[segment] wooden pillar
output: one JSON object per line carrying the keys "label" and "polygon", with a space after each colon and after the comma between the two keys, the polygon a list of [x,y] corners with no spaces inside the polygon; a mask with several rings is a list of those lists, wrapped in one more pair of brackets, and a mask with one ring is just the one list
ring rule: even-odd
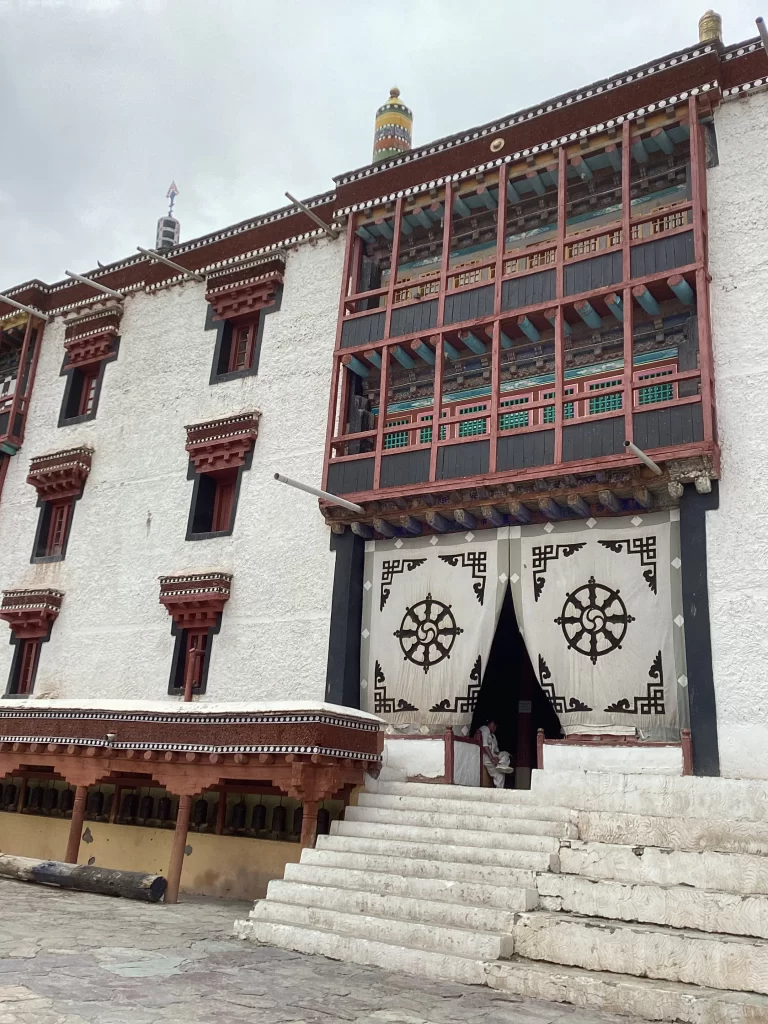
{"label": "wooden pillar", "polygon": [[304,801],[303,806],[302,825],[301,838],[300,843],[302,848],[312,848],[315,844],[317,833],[318,800]]}
{"label": "wooden pillar", "polygon": [[168,884],[165,896],[165,903],[177,903],[180,882],[190,817],[192,797],[188,795],[180,795],[172,849],[168,872]]}
{"label": "wooden pillar", "polygon": [[73,864],[77,863],[82,830],[84,819],[88,787],[79,784],[76,788],[69,834],[64,861]]}

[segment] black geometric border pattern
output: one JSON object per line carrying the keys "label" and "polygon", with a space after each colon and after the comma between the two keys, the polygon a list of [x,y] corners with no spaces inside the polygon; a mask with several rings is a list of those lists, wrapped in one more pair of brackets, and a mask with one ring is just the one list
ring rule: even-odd
{"label": "black geometric border pattern", "polygon": [[434,713],[473,713],[476,706],[481,686],[482,676],[482,659],[479,654],[470,675],[470,682],[465,696],[455,698],[453,707],[450,703],[450,699],[446,698],[432,706],[429,710]]}
{"label": "black geometric border pattern", "polygon": [[568,698],[557,694],[554,683],[547,681],[551,679],[551,672],[541,654],[538,654],[538,677],[540,686],[550,701],[555,712],[561,714],[593,711],[593,709],[575,697]]}
{"label": "black geometric border pattern", "polygon": [[534,596],[535,602],[537,602],[543,590],[545,583],[545,578],[543,574],[547,571],[549,561],[557,560],[561,554],[565,557],[569,557],[587,545],[585,541],[571,544],[546,544],[532,548],[532,569]]}
{"label": "black geometric border pattern", "polygon": [[392,581],[395,575],[402,573],[406,570],[410,572],[426,561],[425,558],[406,558],[400,559],[385,560],[382,567],[380,600],[380,611],[383,609],[390,594]]}
{"label": "black geometric border pattern", "polygon": [[643,573],[643,577],[655,596],[657,592],[657,552],[655,535],[642,538],[634,538],[614,541],[600,540],[598,544],[618,554],[625,549],[628,555],[640,555],[642,567],[648,566]]}
{"label": "black geometric border pattern", "polygon": [[377,659],[375,663],[374,686],[374,714],[390,714],[398,712],[419,711],[417,707],[402,699],[397,700],[387,695],[385,675]]}
{"label": "black geometric border pattern", "polygon": [[631,707],[629,699],[624,698],[605,708],[605,712],[610,712],[634,715],[665,715],[664,681],[661,650],[656,655],[648,674],[651,680],[647,685],[647,690],[645,696],[635,696]]}
{"label": "black geometric border pattern", "polygon": [[439,555],[438,557],[452,567],[459,565],[464,568],[472,568],[472,579],[479,581],[473,584],[473,589],[477,599],[482,607],[484,600],[486,584],[487,562],[486,551],[468,552],[451,555]]}

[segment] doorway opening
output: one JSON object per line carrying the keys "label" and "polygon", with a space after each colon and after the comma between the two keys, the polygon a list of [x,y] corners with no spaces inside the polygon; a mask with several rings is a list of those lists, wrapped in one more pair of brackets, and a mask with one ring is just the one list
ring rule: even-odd
{"label": "doorway opening", "polygon": [[530,789],[531,770],[536,767],[536,739],[538,730],[543,728],[546,738],[559,739],[562,734],[560,721],[536,677],[517,622],[510,587],[506,592],[471,724],[471,735],[490,719],[496,720],[499,749],[508,751],[515,772],[506,779],[507,788]]}

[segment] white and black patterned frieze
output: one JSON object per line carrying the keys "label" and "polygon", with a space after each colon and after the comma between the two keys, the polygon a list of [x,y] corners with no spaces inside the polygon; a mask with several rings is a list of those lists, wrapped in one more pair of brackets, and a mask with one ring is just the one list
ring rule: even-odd
{"label": "white and black patterned frieze", "polygon": [[106,751],[128,750],[186,752],[208,754],[223,754],[252,753],[317,755],[366,761],[379,761],[382,755],[356,751],[344,748],[334,748],[319,746],[260,744],[219,745],[188,743],[121,741],[110,741],[95,738],[27,735],[10,735],[2,737],[2,741],[9,743],[72,745],[77,747],[94,748]]}
{"label": "white and black patterned frieze", "polygon": [[[94,711],[71,709],[0,708],[0,719],[24,719],[29,718],[154,723],[177,725],[215,726],[243,724],[247,725],[320,724],[343,727],[359,731],[377,732],[379,728],[378,723],[326,714],[277,714],[261,713],[251,715],[243,714],[223,714],[211,715],[204,713],[122,713],[118,711]],[[8,741],[8,737],[0,737],[3,741]]]}

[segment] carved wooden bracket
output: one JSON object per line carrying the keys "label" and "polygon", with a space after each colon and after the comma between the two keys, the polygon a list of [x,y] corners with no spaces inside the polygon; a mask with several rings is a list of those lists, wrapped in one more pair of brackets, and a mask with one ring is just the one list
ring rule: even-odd
{"label": "carved wooden bracket", "polygon": [[93,453],[93,449],[87,445],[37,457],[31,459],[27,480],[36,490],[42,500],[72,497],[79,495],[90,472]]}
{"label": "carved wooden bracket", "polygon": [[218,572],[201,574],[189,574],[160,577],[160,602],[164,605],[179,628],[205,630],[215,625],[217,617],[223,610],[224,604],[229,600],[232,574]]}
{"label": "carved wooden bracket", "polygon": [[225,469],[233,469],[243,465],[248,454],[252,450],[258,434],[260,411],[254,411],[204,423],[186,426],[187,440],[186,448],[197,472],[213,472]]}
{"label": "carved wooden bracket", "polygon": [[7,590],[2,592],[2,603],[0,603],[0,618],[7,621],[14,635],[20,639],[32,639],[46,636],[52,622],[58,617],[64,593],[56,590],[39,588],[41,589]]}
{"label": "carved wooden bracket", "polygon": [[282,285],[286,259],[284,252],[276,252],[258,259],[248,260],[234,266],[226,267],[208,276],[208,289],[205,299],[213,306],[215,313],[214,320],[231,320],[252,315],[275,301],[277,289]]}
{"label": "carved wooden bracket", "polygon": [[122,304],[117,300],[105,308],[93,309],[69,321],[66,327],[64,347],[68,354],[70,366],[79,367],[99,362],[112,353],[114,339],[118,332],[123,310]]}

